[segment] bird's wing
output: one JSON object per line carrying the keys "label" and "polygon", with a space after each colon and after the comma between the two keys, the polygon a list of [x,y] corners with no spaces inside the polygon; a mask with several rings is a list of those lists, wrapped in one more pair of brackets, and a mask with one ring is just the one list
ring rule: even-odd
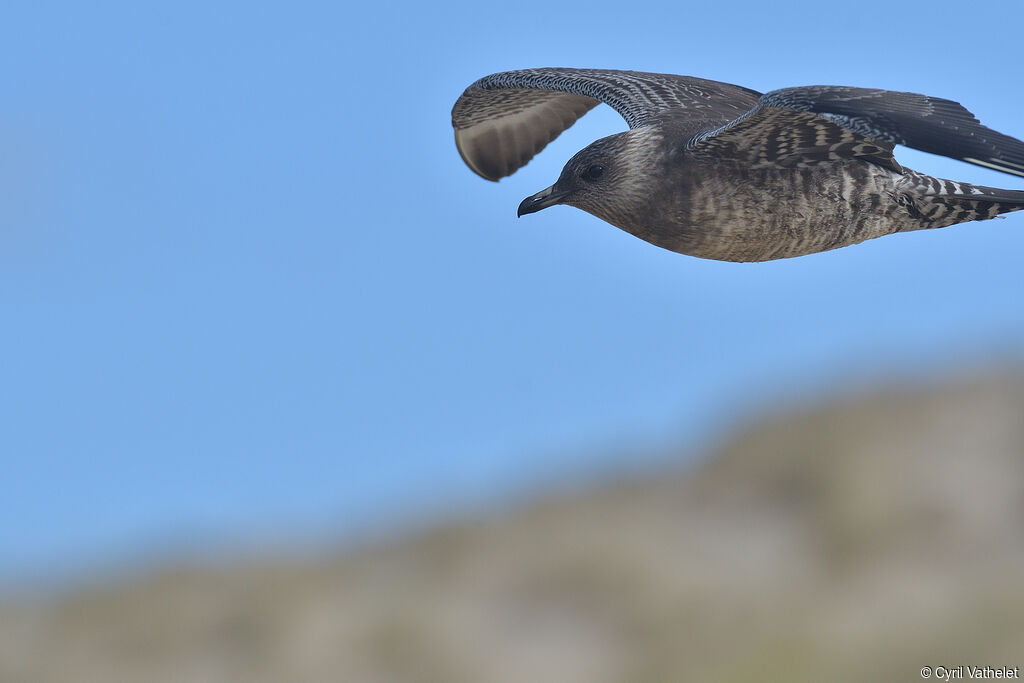
{"label": "bird's wing", "polygon": [[813,86],[777,90],[763,95],[752,110],[722,127],[696,137],[688,144],[691,152],[735,159],[744,163],[784,165],[833,161],[841,158],[860,157],[897,170],[899,166],[892,157],[892,147],[898,144],[1024,177],[1024,143],[981,125],[973,114],[956,102],[912,93],[833,86]]}
{"label": "bird's wing", "polygon": [[498,73],[482,78],[467,88],[454,105],[452,119],[457,147],[466,164],[481,177],[495,181],[515,172],[585,113],[603,101],[623,116],[630,128],[642,126],[653,117],[668,111],[684,110],[687,115],[706,120],[713,126],[725,124],[753,107],[761,93],[734,85],[684,76],[623,71],[587,69],[545,68]]}

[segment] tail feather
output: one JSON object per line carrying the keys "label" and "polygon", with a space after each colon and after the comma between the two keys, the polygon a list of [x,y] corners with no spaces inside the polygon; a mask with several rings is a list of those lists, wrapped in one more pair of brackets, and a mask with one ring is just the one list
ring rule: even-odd
{"label": "tail feather", "polygon": [[1010,206],[1024,206],[1024,190],[1017,190],[987,187],[946,180],[942,180],[943,190],[938,192],[927,192],[924,196],[950,201],[979,202],[993,202]]}
{"label": "tail feather", "polygon": [[904,175],[908,211],[920,221],[920,228],[938,228],[969,221],[992,219],[1001,214],[1024,209],[1024,190],[1001,189],[936,178],[908,170]]}

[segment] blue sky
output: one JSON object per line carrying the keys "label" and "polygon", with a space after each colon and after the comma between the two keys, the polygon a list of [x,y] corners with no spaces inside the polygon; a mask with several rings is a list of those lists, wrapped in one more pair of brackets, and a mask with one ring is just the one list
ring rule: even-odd
{"label": "blue sky", "polygon": [[[1024,351],[1024,307],[1021,303],[1024,216],[886,238],[836,252],[766,264],[719,264],[661,251],[576,210],[561,206],[517,221],[518,201],[551,183],[574,151],[625,126],[606,106],[592,112],[513,177],[493,185],[464,168],[451,139],[450,108],[465,86],[489,72],[534,66],[606,67],[691,74],[766,90],[793,85],[834,83],[918,91],[959,100],[992,128],[1024,137],[1018,42],[1024,4],[992,3],[964,30],[962,3],[769,6],[765,3],[611,5],[562,3],[369,5],[352,10],[335,3],[183,3],[157,8],[131,3],[40,3],[4,9],[0,24],[0,275],[0,450],[4,514],[0,516],[0,580],[72,575],[118,560],[182,546],[361,534],[446,509],[515,497],[541,482],[566,481],[632,465],[618,455],[621,444],[703,440],[775,398],[826,388],[866,373],[874,376]],[[1021,180],[902,149],[904,164],[947,177],[1021,189]]]}

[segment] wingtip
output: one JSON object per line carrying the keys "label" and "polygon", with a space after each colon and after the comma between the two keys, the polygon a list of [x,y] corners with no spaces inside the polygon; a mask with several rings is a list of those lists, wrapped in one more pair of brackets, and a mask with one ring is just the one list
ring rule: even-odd
{"label": "wingtip", "polygon": [[475,174],[484,179],[493,182],[497,182],[503,177],[510,175],[510,173],[499,173],[494,169],[484,168],[475,160],[481,155],[475,155],[466,147],[471,146],[473,138],[467,138],[459,128],[454,131],[456,147],[463,161]]}
{"label": "wingtip", "polygon": [[964,161],[973,164],[1020,177],[1024,177],[1024,165],[1004,160],[992,159],[983,160],[971,157],[964,157]]}

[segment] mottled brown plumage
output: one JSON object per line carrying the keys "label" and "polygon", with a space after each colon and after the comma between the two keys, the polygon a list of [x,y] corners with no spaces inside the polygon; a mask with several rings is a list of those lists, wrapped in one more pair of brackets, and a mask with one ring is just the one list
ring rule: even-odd
{"label": "mottled brown plumage", "polygon": [[895,144],[902,144],[1024,177],[1024,143],[982,126],[967,109],[952,101],[910,93],[831,86],[791,88],[763,94],[734,85],[683,76],[617,71],[570,69],[538,69],[495,74],[475,82],[457,101],[451,113],[457,147],[470,169],[492,181],[515,172],[581,116],[602,101],[624,116],[631,129],[596,141],[570,159],[555,184],[521,202],[520,216],[559,203],[575,206],[655,245],[692,256],[731,261],[760,261],[797,256],[841,247],[895,232],[942,227],[1024,209],[1024,191],[996,189],[934,178],[903,167],[892,157]]}

